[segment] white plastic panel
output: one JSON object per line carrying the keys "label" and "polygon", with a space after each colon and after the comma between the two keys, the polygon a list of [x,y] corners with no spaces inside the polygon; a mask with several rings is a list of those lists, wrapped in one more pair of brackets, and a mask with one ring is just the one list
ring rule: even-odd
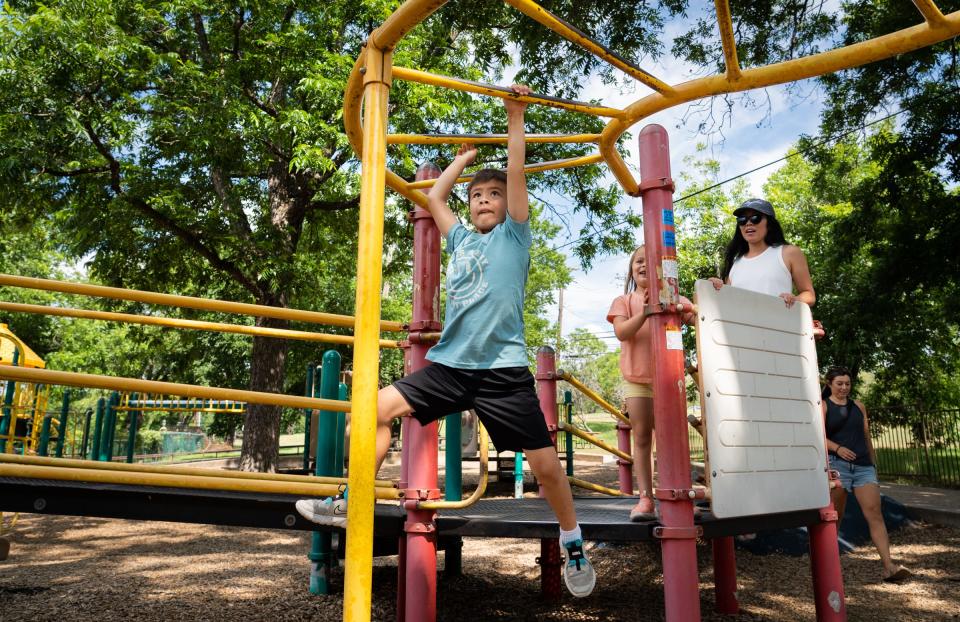
{"label": "white plastic panel", "polygon": [[707,281],[696,281],[695,299],[698,310],[697,337],[703,411],[705,415],[713,514],[721,518],[767,514],[825,507],[829,502],[825,446],[816,356],[810,308],[799,302],[788,310],[781,299],[727,286],[718,291]]}

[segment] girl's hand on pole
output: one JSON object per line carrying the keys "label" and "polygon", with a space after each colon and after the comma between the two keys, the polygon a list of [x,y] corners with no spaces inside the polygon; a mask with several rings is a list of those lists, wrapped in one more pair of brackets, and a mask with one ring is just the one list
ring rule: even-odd
{"label": "girl's hand on pole", "polygon": [[[508,98],[503,101],[508,115],[519,113],[523,113],[527,107],[527,103],[513,98]],[[510,87],[516,95],[527,96],[532,92],[528,86],[520,84],[515,84]]]}

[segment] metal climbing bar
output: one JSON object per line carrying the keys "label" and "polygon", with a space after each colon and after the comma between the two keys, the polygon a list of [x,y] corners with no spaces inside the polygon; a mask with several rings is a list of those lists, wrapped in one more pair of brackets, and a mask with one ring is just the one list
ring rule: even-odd
{"label": "metal climbing bar", "polygon": [[667,84],[592,38],[574,26],[550,12],[531,0],[505,0],[505,2],[569,41],[579,46],[629,75],[635,79],[658,92],[669,92],[672,88]]}
{"label": "metal climbing bar", "polygon": [[926,22],[932,26],[938,26],[943,25],[945,21],[945,17],[936,4],[936,3],[930,0],[912,0],[915,6],[924,18]]}
{"label": "metal climbing bar", "polygon": [[[424,145],[457,144],[467,143],[472,144],[506,144],[508,135],[504,134],[387,134],[387,144],[415,144]],[[588,143],[595,143],[599,141],[600,134],[526,134],[526,143],[560,143],[565,144]]]}
{"label": "metal climbing bar", "polygon": [[487,432],[482,424],[478,422],[479,430],[479,478],[478,486],[468,498],[460,501],[419,501],[411,500],[407,502],[415,505],[416,509],[426,510],[449,509],[460,509],[468,507],[476,503],[485,493],[488,481],[488,466],[489,440]]}
{"label": "metal climbing bar", "polygon": [[584,489],[602,493],[611,496],[628,496],[627,494],[615,489],[604,486],[570,476],[566,477],[571,485]]}
{"label": "metal climbing bar", "polygon": [[534,94],[527,96],[516,95],[510,88],[468,80],[439,75],[404,67],[393,67],[393,76],[398,79],[434,86],[447,88],[505,99],[515,99],[529,103],[553,107],[595,116],[616,118],[622,116],[623,110],[548,95]]}
{"label": "metal climbing bar", "polygon": [[[603,158],[601,154],[592,154],[590,155],[574,157],[528,165],[524,166],[524,173],[526,174],[571,168],[602,162]],[[407,187],[416,189],[432,187],[436,183],[436,179],[427,179],[407,184]],[[464,183],[469,181],[473,178],[473,174],[459,176],[455,183]]]}
{"label": "metal climbing bar", "polygon": [[[321,343],[352,344],[355,339],[350,335],[341,335],[233,324],[192,320],[186,319],[121,313],[71,308],[4,302],[0,301],[0,309],[13,312],[47,315],[104,321],[111,321],[165,327],[278,338]],[[381,348],[400,348],[399,341],[380,339]]]}
{"label": "metal climbing bar", "polygon": [[620,421],[629,425],[629,419],[624,415],[622,411],[611,404],[598,394],[573,376],[567,372],[561,369],[557,373],[558,378],[565,381],[612,415]]}
{"label": "metal climbing bar", "polygon": [[341,412],[352,412],[351,402],[235,389],[230,389],[120,377],[5,366],[0,366],[0,379],[34,383],[150,393],[162,393],[216,400],[232,400],[296,408],[309,408],[329,410]]}
{"label": "metal climbing bar", "polygon": [[[189,308],[261,317],[265,317],[345,327],[354,327],[355,317],[351,316],[271,306],[161,293],[104,286],[73,282],[0,274],[0,286],[9,286],[21,288],[83,295],[97,297],[132,301],[165,306]],[[403,331],[403,323],[384,321],[380,323],[381,330],[396,332]]]}
{"label": "metal climbing bar", "polygon": [[595,436],[576,426],[560,421],[557,425],[557,430],[568,432],[632,464],[632,456],[628,453],[616,448]]}
{"label": "metal climbing bar", "polygon": [[736,44],[732,22],[732,18],[728,0],[715,0],[715,4],[718,24],[720,33],[725,62],[726,75],[731,81],[740,78],[741,72],[737,55]]}

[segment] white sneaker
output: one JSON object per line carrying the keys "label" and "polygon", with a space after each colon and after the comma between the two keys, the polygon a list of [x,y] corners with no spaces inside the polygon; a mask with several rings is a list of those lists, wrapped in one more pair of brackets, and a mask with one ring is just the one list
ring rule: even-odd
{"label": "white sneaker", "polygon": [[571,594],[576,597],[585,597],[592,593],[596,580],[595,571],[584,550],[582,538],[559,546],[564,560],[563,573],[564,581]]}
{"label": "white sneaker", "polygon": [[341,496],[333,497],[302,499],[296,502],[295,507],[299,514],[308,520],[321,525],[346,528],[347,499]]}

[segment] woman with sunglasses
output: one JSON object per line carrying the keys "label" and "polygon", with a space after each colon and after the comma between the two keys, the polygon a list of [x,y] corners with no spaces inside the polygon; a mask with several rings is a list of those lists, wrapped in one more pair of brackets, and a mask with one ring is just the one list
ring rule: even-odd
{"label": "woman with sunglasses", "polygon": [[848,494],[852,492],[857,499],[868,526],[871,538],[881,558],[883,569],[881,577],[884,582],[901,582],[913,576],[910,571],[894,562],[891,557],[889,539],[882,513],[881,499],[876,470],[876,453],[871,441],[866,408],[862,402],[850,398],[852,384],[850,371],[843,367],[830,367],[825,376],[826,384],[821,405],[824,420],[830,468],[839,474],[839,485],[831,490],[831,497],[840,521],[843,517]]}
{"label": "woman with sunglasses", "polygon": [[786,242],[782,228],[775,216],[774,208],[768,201],[761,199],[749,199],[733,212],[738,222],[732,239],[726,249],[720,278],[713,277],[709,279],[718,290],[725,284],[782,298],[788,308],[798,300],[811,306],[815,303],[816,297],[806,258],[801,249]]}

